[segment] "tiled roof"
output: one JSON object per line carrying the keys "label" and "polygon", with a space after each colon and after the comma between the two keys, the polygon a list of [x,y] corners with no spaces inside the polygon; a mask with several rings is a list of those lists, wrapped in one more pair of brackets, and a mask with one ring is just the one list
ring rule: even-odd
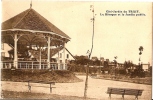
{"label": "tiled roof", "polygon": [[70,39],[70,37],[63,32],[50,22],[47,20],[33,9],[29,8],[31,9],[28,9],[13,17],[2,23],[2,30],[15,29],[30,30],[39,31],[43,33],[43,32],[47,33],[48,31],[48,33],[52,32],[56,34],[57,35],[62,36],[64,38]]}

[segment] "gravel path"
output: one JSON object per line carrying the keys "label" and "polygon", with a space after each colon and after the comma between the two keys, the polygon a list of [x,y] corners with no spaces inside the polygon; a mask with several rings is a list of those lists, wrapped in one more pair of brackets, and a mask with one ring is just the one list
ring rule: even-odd
{"label": "gravel path", "polygon": [[[99,100],[109,100],[109,95],[104,92],[106,92],[108,87],[114,87],[127,88],[144,89],[142,96],[139,97],[139,100],[151,100],[151,92],[152,86],[150,85],[139,84],[123,82],[107,80],[99,79],[94,79],[90,77],[89,76],[87,96],[90,98],[97,98]],[[69,96],[76,96],[83,97],[84,92],[85,76],[77,76],[78,78],[83,79],[83,82],[71,83],[56,83],[56,84],[52,86],[57,88],[53,88],[53,90],[52,94],[64,95]],[[12,91],[25,92],[29,91],[28,90],[28,87],[26,82],[17,82],[3,81],[1,82],[2,90]],[[49,94],[50,92],[49,85],[47,84],[32,84],[35,86],[32,86],[32,92],[37,93],[45,93]],[[112,96],[111,100],[122,100],[122,96],[120,95],[112,95]],[[123,100],[135,100],[135,96],[129,96],[125,95],[125,99]]]}

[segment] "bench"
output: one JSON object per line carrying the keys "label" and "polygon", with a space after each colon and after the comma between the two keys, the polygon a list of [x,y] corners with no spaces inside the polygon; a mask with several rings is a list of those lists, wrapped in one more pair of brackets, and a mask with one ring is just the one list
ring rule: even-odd
{"label": "bench", "polygon": [[56,88],[51,86],[56,84],[54,83],[56,82],[49,82],[51,81],[47,82],[43,81],[37,81],[30,80],[26,81],[28,82],[28,88],[30,93],[31,91],[32,84],[29,83],[37,83],[46,84],[50,84],[50,93],[52,93],[52,88]]}
{"label": "bench", "polygon": [[138,96],[141,96],[143,91],[142,89],[137,89],[123,88],[116,88],[108,87],[107,94],[109,94],[110,99],[111,98],[111,94],[123,95],[122,96],[123,100],[124,99],[124,95],[135,95],[135,99],[138,99]]}

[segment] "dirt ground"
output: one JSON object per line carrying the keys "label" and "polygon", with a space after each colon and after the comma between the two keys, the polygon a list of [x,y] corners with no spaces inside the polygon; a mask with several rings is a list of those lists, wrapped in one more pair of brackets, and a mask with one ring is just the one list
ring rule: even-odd
{"label": "dirt ground", "polygon": [[[139,100],[151,100],[151,92],[152,86],[150,85],[139,84],[123,82],[108,80],[98,79],[94,79],[90,77],[89,76],[87,96],[90,98],[95,98],[98,100],[109,100],[109,95],[107,94],[106,93],[108,87],[112,87],[129,88],[140,89],[144,89],[142,96],[139,96]],[[60,95],[71,96],[83,97],[84,93],[85,77],[84,75],[78,75],[77,77],[83,80],[83,82],[69,83],[57,83],[54,85],[52,86],[55,87],[52,91],[52,94]],[[12,91],[23,92],[28,92],[28,83],[24,82],[15,82],[7,81],[3,81],[1,82],[2,90]],[[49,84],[35,84],[34,82],[31,90],[33,90],[30,92],[35,93],[43,93],[50,94]],[[120,95],[112,95],[112,96],[111,100],[122,100],[122,96]],[[135,96],[129,96],[125,95],[125,99],[123,100],[135,100]]]}
{"label": "dirt ground", "polygon": [[[26,100],[29,99],[27,100],[31,99],[30,100],[36,99],[41,100],[83,100],[84,98],[83,97],[71,96],[66,96],[53,94],[39,93],[26,92],[22,92],[8,91],[1,91],[3,92],[2,95],[3,93],[3,98],[7,99],[7,100],[12,98],[16,100],[17,99],[18,100],[22,100],[22,98],[26,98]],[[97,99],[90,98],[86,98],[86,100],[95,100]]]}

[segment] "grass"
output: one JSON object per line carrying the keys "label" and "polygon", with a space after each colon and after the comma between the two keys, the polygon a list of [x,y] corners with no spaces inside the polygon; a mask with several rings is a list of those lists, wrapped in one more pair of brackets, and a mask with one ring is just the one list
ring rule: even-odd
{"label": "grass", "polygon": [[100,75],[97,77],[94,78],[102,79],[106,79],[110,80],[119,81],[127,82],[141,84],[152,85],[152,77],[138,78],[139,77],[133,78],[131,78],[123,75],[117,76],[115,78],[110,75]]}
{"label": "grass", "polygon": [[37,70],[25,69],[27,70],[19,69],[14,70],[8,69],[2,69],[1,72],[1,80],[4,81],[10,81],[21,82],[29,80],[40,81],[40,80],[43,81],[53,81],[57,83],[65,83],[74,82],[78,82],[83,81],[81,80],[75,76],[76,75],[71,72],[66,70],[51,70],[53,71],[45,70]]}
{"label": "grass", "polygon": [[[16,99],[20,99],[18,100],[23,99],[32,99],[30,100],[37,99],[42,99],[40,100],[44,99],[47,100],[45,99],[50,100],[84,100],[84,98],[82,97],[72,96],[68,96],[60,95],[52,94],[38,93],[25,92],[21,92],[7,91],[2,91],[2,98],[7,99],[12,99],[10,98]],[[97,100],[93,98],[92,98],[88,98],[85,100]]]}

